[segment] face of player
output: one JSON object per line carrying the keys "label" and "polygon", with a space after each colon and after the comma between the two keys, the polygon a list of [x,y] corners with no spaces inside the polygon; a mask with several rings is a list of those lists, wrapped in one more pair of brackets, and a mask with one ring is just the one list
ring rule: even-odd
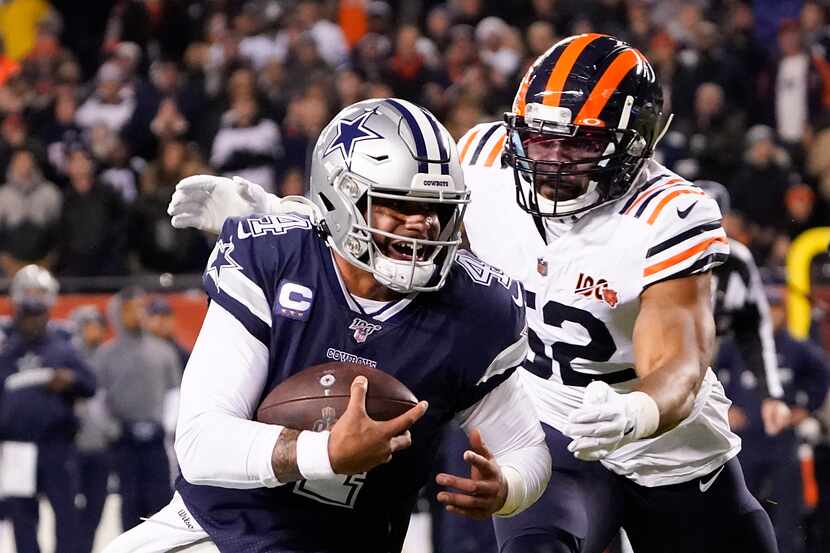
{"label": "face of player", "polygon": [[23,336],[27,340],[33,341],[39,338],[45,334],[48,323],[49,316],[48,309],[44,308],[45,309],[33,311],[25,310],[17,314],[16,321],[16,325],[18,330]]}
{"label": "face of player", "polygon": [[[442,221],[446,221],[449,217],[441,217],[447,208],[434,203],[418,202],[377,198],[372,200],[371,226],[380,230],[409,238],[437,240],[442,230]],[[429,246],[418,248],[418,252],[413,252],[411,243],[403,240],[395,239],[375,233],[373,237],[378,247],[383,254],[392,259],[406,261],[411,261],[414,254],[420,262],[426,259],[432,254],[433,248]]]}
{"label": "face of player", "polygon": [[[536,136],[528,139],[523,143],[529,158],[542,162],[569,163],[584,159],[593,159],[602,155],[607,145],[607,141],[596,138],[580,137],[555,138],[544,136]],[[587,191],[590,179],[588,173],[596,164],[596,160],[585,163],[570,165],[563,170],[567,172],[585,172],[584,174],[570,175],[551,175],[537,172],[534,179],[537,192],[548,200],[555,201],[565,201],[574,199],[583,194]],[[546,165],[542,164],[541,169],[550,171],[556,165]]]}

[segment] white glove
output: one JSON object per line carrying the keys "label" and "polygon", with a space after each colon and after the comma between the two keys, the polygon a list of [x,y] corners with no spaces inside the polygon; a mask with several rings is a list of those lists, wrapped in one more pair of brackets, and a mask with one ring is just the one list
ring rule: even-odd
{"label": "white glove", "polygon": [[593,381],[586,388],[582,406],[571,413],[564,433],[574,439],[567,448],[576,458],[586,461],[596,461],[604,458],[617,449],[630,442],[649,436],[654,433],[659,425],[659,410],[653,399],[647,394],[637,391],[626,394],[618,394],[605,382]]}
{"label": "white glove", "polygon": [[172,225],[176,228],[185,228],[192,227],[209,232],[220,233],[223,222],[229,217],[239,217],[254,214],[267,214],[272,212],[272,205],[279,204],[279,198],[274,195],[266,193],[262,187],[243,178],[236,176],[231,179],[226,177],[207,175],[194,175],[183,179],[178,183],[167,210],[172,217]]}

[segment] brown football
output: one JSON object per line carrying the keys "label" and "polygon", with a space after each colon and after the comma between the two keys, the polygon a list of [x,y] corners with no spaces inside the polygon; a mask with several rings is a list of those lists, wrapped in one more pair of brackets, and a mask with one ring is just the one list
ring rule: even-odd
{"label": "brown football", "polygon": [[417,403],[416,397],[405,385],[392,376],[380,370],[353,363],[330,362],[307,368],[283,381],[270,391],[258,407],[256,416],[258,421],[270,424],[277,424],[296,429],[319,431],[329,429],[344,412],[349,402],[351,384],[355,377],[362,375],[368,379],[366,406],[368,415],[375,420],[389,420],[403,414]]}

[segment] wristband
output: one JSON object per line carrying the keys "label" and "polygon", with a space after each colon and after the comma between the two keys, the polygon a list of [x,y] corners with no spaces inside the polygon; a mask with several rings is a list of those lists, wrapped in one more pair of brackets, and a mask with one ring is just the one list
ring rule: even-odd
{"label": "wristband", "polygon": [[646,393],[639,391],[629,393],[625,396],[634,422],[635,422],[634,439],[641,439],[652,435],[657,429],[659,425],[660,417],[659,409],[655,401]]}
{"label": "wristband", "polygon": [[523,504],[525,500],[525,485],[522,477],[518,470],[511,466],[501,466],[502,474],[507,484],[507,495],[504,505],[493,516],[508,517],[514,514]]}
{"label": "wristband", "polygon": [[331,465],[328,452],[328,446],[330,431],[317,432],[307,431],[302,431],[297,438],[297,464],[300,474],[307,480],[314,480],[329,479],[337,475]]}

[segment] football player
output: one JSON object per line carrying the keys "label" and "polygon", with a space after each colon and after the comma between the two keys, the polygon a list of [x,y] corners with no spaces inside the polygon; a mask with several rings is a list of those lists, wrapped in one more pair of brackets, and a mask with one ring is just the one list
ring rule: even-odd
{"label": "football player", "polygon": [[[527,355],[523,293],[520,285],[466,252],[459,252],[461,225],[469,197],[454,143],[445,129],[426,110],[402,100],[377,98],[347,107],[322,132],[313,151],[311,184],[314,198],[311,217],[288,213],[226,219],[204,274],[204,287],[212,301],[184,375],[175,445],[182,474],[172,504],[107,547],[106,553],[167,551],[184,546],[232,552],[388,552],[401,550],[414,500],[427,477],[444,426],[458,413],[471,442],[464,457],[472,469],[469,479],[444,473],[437,478],[450,489],[437,496],[451,511],[479,518],[516,515],[534,502],[545,488],[550,470],[550,457],[538,419],[520,385],[516,369]],[[422,402],[394,420],[379,423],[366,416],[367,379],[359,376],[352,384],[350,405],[329,431],[310,432],[252,421],[258,402],[276,385],[299,370],[328,361],[350,361],[381,368],[407,385]]]}
{"label": "football player", "polygon": [[[711,269],[726,260],[729,250],[716,203],[698,188],[656,162],[651,155],[671,120],[662,110],[662,91],[652,67],[639,51],[610,36],[592,33],[565,38],[539,57],[524,76],[506,120],[476,125],[459,142],[460,157],[474,196],[464,223],[474,252],[525,285],[530,351],[520,377],[542,419],[554,461],[551,485],[539,502],[516,518],[495,520],[501,552],[600,552],[622,525],[637,552],[776,551],[775,540],[768,517],[746,488],[736,456],[741,443],[726,421],[729,402],[709,366],[714,336]],[[216,229],[226,209],[287,209],[250,182],[191,177],[182,181],[170,207],[175,223]]]}

